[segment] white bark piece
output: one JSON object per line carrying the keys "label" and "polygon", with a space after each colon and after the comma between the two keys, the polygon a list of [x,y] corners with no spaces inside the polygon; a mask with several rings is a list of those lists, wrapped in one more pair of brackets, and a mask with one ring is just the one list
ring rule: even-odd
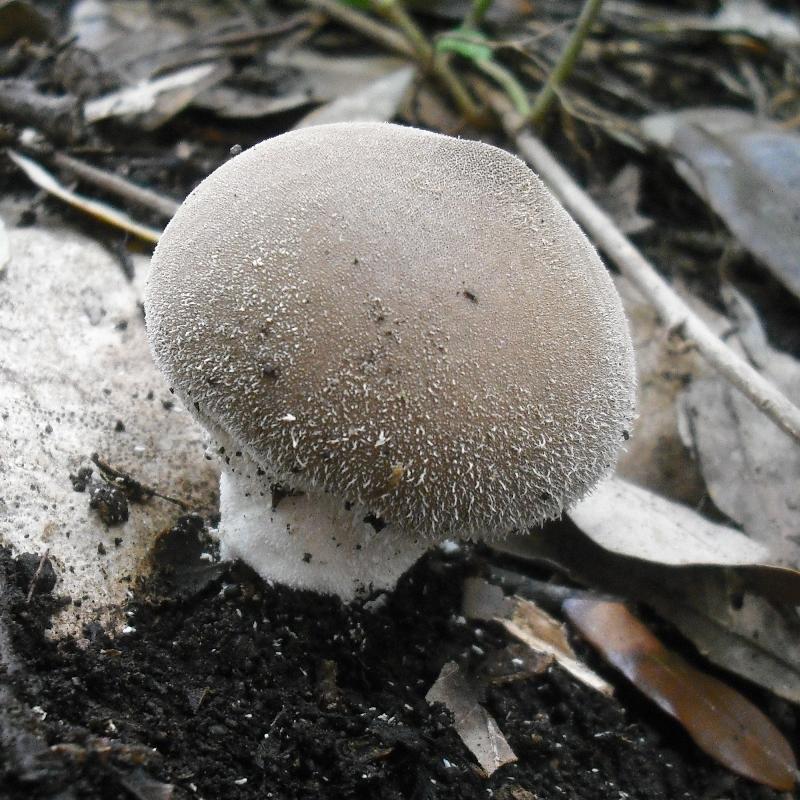
{"label": "white bark piece", "polygon": [[444,665],[436,681],[426,695],[428,703],[440,702],[450,710],[454,717],[454,728],[464,743],[489,777],[497,770],[504,765],[517,761],[517,757],[506,740],[493,717],[478,702],[477,693],[455,662],[450,661]]}
{"label": "white bark piece", "polygon": [[56,625],[56,632],[79,631],[86,620],[118,618],[119,609],[134,581],[148,570],[148,554],[156,536],[184,512],[157,497],[144,504],[131,504],[128,522],[108,528],[89,507],[89,494],[75,492],[70,479],[95,451],[106,462],[163,493],[178,497],[198,509],[210,507],[215,494],[216,475],[214,466],[202,458],[202,431],[176,403],[152,364],[137,295],[113,258],[98,244],[69,230],[11,229],[7,233],[11,257],[0,285],[0,350],[2,354],[0,396],[0,543],[18,552],[48,552],[59,577],[55,592],[82,602],[68,607]]}

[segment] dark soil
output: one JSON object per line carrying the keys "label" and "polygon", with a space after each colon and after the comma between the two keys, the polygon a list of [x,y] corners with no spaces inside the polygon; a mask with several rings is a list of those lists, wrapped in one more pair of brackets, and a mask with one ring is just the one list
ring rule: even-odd
{"label": "dark soil", "polygon": [[[211,564],[201,560],[200,523],[187,517],[162,543],[157,558],[161,570],[153,586],[143,588],[127,610],[130,632],[114,638],[98,627],[87,627],[84,639],[53,642],[45,635],[49,618],[61,601],[45,593],[53,584],[46,578],[26,603],[36,560],[0,552],[0,632],[13,643],[2,651],[7,674],[0,676],[0,743],[0,798],[207,798],[501,798],[505,800],[665,798],[770,798],[778,795],[734,776],[707,760],[671,723],[626,696],[624,706],[576,683],[558,667],[500,684],[482,677],[508,644],[499,629],[464,621],[460,614],[462,580],[475,566],[463,552],[450,557],[438,552],[423,560],[388,598],[345,606],[333,598],[267,585],[239,565]],[[485,686],[485,702],[520,759],[486,778],[453,729],[449,711],[426,703],[425,695],[447,660],[455,660]]]}

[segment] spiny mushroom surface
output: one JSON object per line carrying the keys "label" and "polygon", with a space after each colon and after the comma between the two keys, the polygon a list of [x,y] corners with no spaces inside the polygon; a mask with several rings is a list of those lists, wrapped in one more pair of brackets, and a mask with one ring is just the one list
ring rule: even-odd
{"label": "spiny mushroom surface", "polygon": [[[518,159],[495,147],[390,124],[355,123],[311,127],[265,141],[224,164],[198,186],[170,222],[153,258],[146,299],[147,324],[155,360],[185,404],[212,433],[224,458],[220,534],[225,552],[242,556],[268,577],[350,597],[362,587],[389,587],[432,541],[451,537],[492,538],[556,517],[610,471],[632,420],[635,396],[634,364],[628,326],[612,282],[591,244],[538,178]],[[298,492],[272,507],[271,485]]]}

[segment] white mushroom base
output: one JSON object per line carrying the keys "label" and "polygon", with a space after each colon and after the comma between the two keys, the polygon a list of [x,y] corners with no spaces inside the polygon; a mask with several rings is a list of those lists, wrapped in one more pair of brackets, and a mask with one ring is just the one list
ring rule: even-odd
{"label": "white mushroom base", "polygon": [[264,480],[251,480],[225,469],[220,479],[220,515],[219,536],[222,558],[241,559],[265,579],[298,588],[338,595],[346,602],[375,590],[392,590],[401,575],[414,564],[433,543],[388,525],[377,532],[371,524],[363,521],[368,512],[363,507],[346,509],[344,502],[324,493],[309,493],[282,498],[274,510],[268,482]]}

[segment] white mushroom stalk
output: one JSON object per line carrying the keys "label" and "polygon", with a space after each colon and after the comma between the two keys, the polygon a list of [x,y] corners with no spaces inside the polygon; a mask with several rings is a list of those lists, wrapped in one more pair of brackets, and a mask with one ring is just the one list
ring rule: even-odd
{"label": "white mushroom stalk", "polygon": [[275,493],[264,478],[252,479],[225,469],[220,482],[221,556],[228,559],[242,559],[266,579],[323,593],[337,595],[347,602],[359,595],[394,587],[399,577],[417,561],[432,544],[427,538],[385,524],[361,505],[353,505],[324,492]]}
{"label": "white mushroom stalk", "polygon": [[[351,598],[357,593],[389,588],[431,543],[446,538],[497,538],[559,515],[611,470],[634,414],[635,386],[632,347],[620,300],[597,254],[569,216],[523,162],[494,147],[394,125],[359,123],[306,128],[259,144],[219,168],[189,196],[167,228],[154,255],[146,299],[147,323],[155,360],[192,413],[209,429],[223,456],[220,536],[224,553],[243,558],[268,579]],[[278,483],[290,494],[274,504],[272,487]]]}

